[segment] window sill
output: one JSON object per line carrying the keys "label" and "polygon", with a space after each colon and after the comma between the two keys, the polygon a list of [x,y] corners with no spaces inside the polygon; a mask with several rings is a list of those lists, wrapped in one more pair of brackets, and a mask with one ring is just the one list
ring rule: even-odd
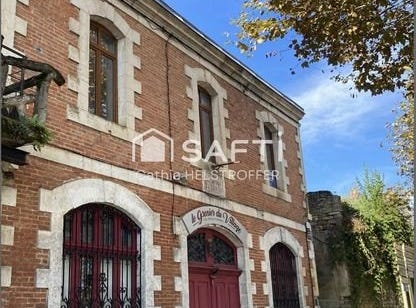
{"label": "window sill", "polygon": [[67,119],[102,132],[106,133],[121,139],[131,142],[135,136],[136,132],[129,128],[110,121],[108,121],[100,117],[90,113],[88,111],[82,110],[76,107],[68,105],[67,108]]}
{"label": "window sill", "polygon": [[282,199],[285,201],[290,202],[292,202],[291,195],[279,189],[272,187],[265,183],[264,184],[263,182],[262,187],[263,192],[274,197]]}

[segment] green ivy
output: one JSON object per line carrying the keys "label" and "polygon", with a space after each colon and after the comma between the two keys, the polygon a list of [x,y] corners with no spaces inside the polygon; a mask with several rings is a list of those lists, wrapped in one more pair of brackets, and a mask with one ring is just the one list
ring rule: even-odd
{"label": "green ivy", "polygon": [[408,203],[408,195],[401,188],[386,189],[381,175],[375,172],[371,173],[367,171],[362,181],[357,180],[357,196],[346,201],[343,205],[343,224],[330,240],[329,246],[335,262],[345,262],[349,268],[353,306],[358,307],[368,306],[370,301],[373,307],[388,307],[392,300],[397,303],[401,301],[396,259],[395,244],[405,243],[410,245],[413,232],[410,221],[410,213]]}

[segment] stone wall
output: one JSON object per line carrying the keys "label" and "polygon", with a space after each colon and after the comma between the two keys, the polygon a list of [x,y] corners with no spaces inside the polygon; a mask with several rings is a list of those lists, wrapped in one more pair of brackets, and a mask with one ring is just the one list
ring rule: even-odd
{"label": "stone wall", "polygon": [[328,245],[331,238],[342,225],[342,205],[340,197],[328,191],[320,191],[316,192],[311,192],[307,194],[310,212],[312,216],[311,224],[313,232],[313,241],[315,249],[315,256],[317,271],[319,289],[320,293],[319,300],[321,308],[351,307],[350,302],[351,291],[349,286],[350,282],[348,271],[345,264],[333,264],[331,253]]}

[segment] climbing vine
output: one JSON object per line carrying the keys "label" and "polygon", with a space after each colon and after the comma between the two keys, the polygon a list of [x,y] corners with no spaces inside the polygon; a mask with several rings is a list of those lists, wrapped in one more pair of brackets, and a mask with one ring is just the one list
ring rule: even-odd
{"label": "climbing vine", "polygon": [[381,174],[366,172],[363,180],[357,180],[357,188],[355,196],[344,202],[343,207],[343,224],[330,241],[330,248],[334,253],[334,262],[345,262],[349,269],[351,284],[352,299],[354,307],[391,307],[400,300],[398,293],[399,289],[395,245],[403,243],[410,245],[413,232],[410,221],[410,214],[408,202],[409,198],[406,192],[400,188],[386,189]]}

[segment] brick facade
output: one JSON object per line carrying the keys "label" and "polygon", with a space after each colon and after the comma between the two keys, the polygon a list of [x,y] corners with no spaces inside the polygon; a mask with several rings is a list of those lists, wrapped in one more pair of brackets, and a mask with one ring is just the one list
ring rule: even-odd
{"label": "brick facade", "polygon": [[[6,6],[15,8],[14,17],[9,15],[5,22],[16,23],[3,34],[11,47],[22,52],[31,59],[50,63],[66,77],[66,84],[60,88],[54,85],[49,90],[47,126],[53,133],[53,141],[40,152],[31,151],[28,165],[18,168],[4,184],[2,227],[2,307],[52,307],[60,280],[52,275],[60,256],[54,256],[59,242],[54,217],[62,218],[60,208],[70,209],[64,202],[94,202],[142,203],[153,215],[146,234],[147,260],[154,271],[146,274],[145,307],[186,307],[187,284],[182,250],[186,232],[181,230],[181,217],[191,210],[204,205],[216,206],[232,214],[248,232],[247,242],[242,246],[244,281],[240,283],[241,307],[269,307],[270,302],[266,256],[276,235],[265,242],[267,232],[274,228],[282,242],[297,248],[302,302],[304,307],[313,307],[317,291],[313,283],[313,249],[306,236],[307,213],[298,122],[304,113],[300,108],[280,93],[272,89],[177,18],[155,1],[136,2],[132,1],[66,0],[49,1],[37,0],[2,1],[2,13]],[[221,179],[224,186],[224,196],[207,193],[203,181],[196,178],[180,184],[149,176],[151,172],[172,170],[183,173],[201,170],[201,165],[184,162],[180,158],[184,153],[181,146],[194,131],[195,119],[190,116],[192,108],[192,79],[186,72],[187,68],[200,70],[209,85],[215,83],[224,91],[222,112],[224,141],[228,150],[235,139],[259,140],[259,113],[270,114],[283,133],[282,137],[286,190],[285,195],[264,191],[264,179],[241,180],[231,175],[232,171],[261,169],[258,145],[249,144],[247,153],[236,156],[239,163],[228,165],[225,177]],[[89,114],[82,105],[88,97],[88,83],[85,79],[85,61],[89,55],[84,42],[90,20],[96,20],[117,32],[123,42],[118,53],[124,62],[119,65],[119,77],[125,82],[118,85],[119,121],[115,124]],[[132,160],[132,138],[152,128],[172,137],[174,142],[174,162],[142,163]],[[109,187],[126,189],[126,196],[104,191]],[[67,196],[77,190],[84,191],[82,196]],[[221,230],[226,236],[233,237],[232,232]],[[128,191],[141,199],[134,201]],[[89,191],[85,187],[89,182],[94,188]],[[57,285],[47,285],[55,277]],[[122,204],[112,204],[122,209]]]}

